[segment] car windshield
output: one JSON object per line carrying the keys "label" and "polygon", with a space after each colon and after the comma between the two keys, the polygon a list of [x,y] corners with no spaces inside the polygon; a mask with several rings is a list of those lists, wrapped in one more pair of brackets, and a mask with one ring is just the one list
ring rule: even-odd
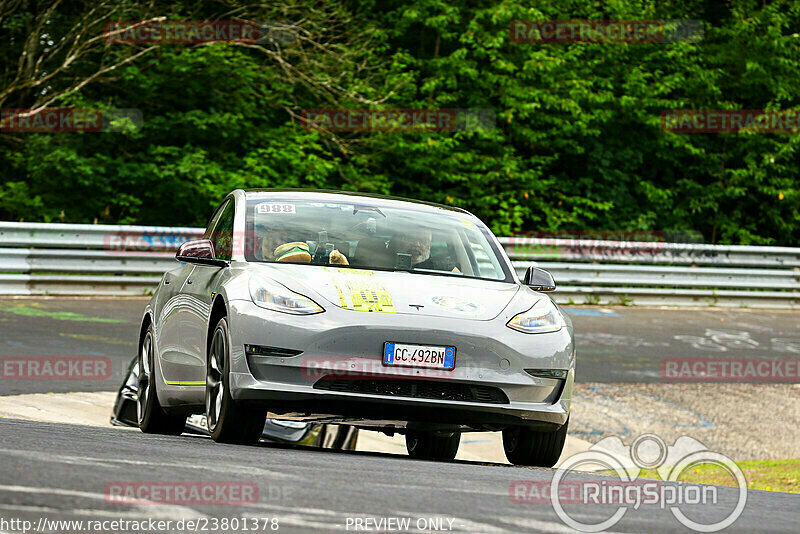
{"label": "car windshield", "polygon": [[248,235],[254,236],[253,245],[246,252],[246,260],[253,262],[276,262],[303,263],[384,270],[403,270],[429,274],[478,278],[511,282],[513,278],[492,240],[489,229],[468,215],[444,210],[440,213],[403,207],[370,204],[368,198],[351,201],[328,201],[294,200],[248,196],[246,222]]}

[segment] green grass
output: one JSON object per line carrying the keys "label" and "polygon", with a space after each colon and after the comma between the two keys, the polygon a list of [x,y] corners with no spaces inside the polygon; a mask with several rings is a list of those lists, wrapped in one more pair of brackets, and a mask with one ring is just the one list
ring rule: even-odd
{"label": "green grass", "polygon": [[[736,462],[744,474],[750,489],[795,493],[800,493],[800,459],[787,459],[783,460],[748,460]],[[688,469],[681,474],[679,481],[728,486],[736,486],[736,481],[728,472],[716,465],[707,464]],[[653,470],[647,470],[640,473],[639,478],[659,478],[658,473]]]}
{"label": "green grass", "polygon": [[13,307],[0,308],[0,311],[30,317],[45,317],[60,320],[95,322],[112,323],[122,323],[126,321],[118,319],[85,316],[79,313],[59,311],[51,311],[30,307],[19,306]]}

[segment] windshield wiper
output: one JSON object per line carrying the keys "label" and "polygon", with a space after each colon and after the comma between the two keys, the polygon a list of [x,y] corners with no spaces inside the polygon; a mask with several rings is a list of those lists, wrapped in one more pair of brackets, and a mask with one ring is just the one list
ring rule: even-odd
{"label": "windshield wiper", "polygon": [[434,274],[441,275],[447,275],[464,276],[464,273],[460,271],[457,272],[453,271],[447,271],[430,269],[420,268],[411,268],[403,271],[410,272],[421,272]]}
{"label": "windshield wiper", "polygon": [[375,212],[386,218],[385,214],[383,214],[379,208],[370,206],[363,205],[359,206],[360,205],[354,205],[354,209],[353,214],[354,215],[359,211],[370,211]]}

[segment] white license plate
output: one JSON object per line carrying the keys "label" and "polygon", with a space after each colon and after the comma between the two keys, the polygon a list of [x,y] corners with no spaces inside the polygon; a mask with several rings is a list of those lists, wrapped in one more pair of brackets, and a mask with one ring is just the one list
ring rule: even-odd
{"label": "white license plate", "polygon": [[390,342],[386,342],[384,346],[383,364],[390,366],[401,366],[451,370],[455,368],[455,357],[456,351],[455,347],[408,344]]}

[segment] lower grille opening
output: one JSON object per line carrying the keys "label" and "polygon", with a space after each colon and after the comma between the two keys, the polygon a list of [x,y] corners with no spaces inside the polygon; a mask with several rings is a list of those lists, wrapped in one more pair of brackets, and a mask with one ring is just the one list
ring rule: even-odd
{"label": "lower grille opening", "polygon": [[428,399],[501,404],[509,404],[509,399],[501,389],[495,387],[438,381],[405,379],[382,380],[370,379],[343,379],[332,377],[323,377],[314,384],[315,389],[341,392]]}
{"label": "lower grille opening", "polygon": [[284,357],[292,357],[301,354],[303,351],[292,349],[276,347],[244,344],[245,353],[249,355]]}

